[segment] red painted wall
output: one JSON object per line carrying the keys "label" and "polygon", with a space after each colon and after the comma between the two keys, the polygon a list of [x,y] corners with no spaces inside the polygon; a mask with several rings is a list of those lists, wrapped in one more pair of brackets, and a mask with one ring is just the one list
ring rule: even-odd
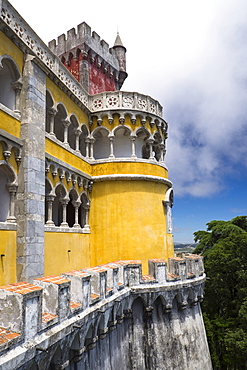
{"label": "red painted wall", "polygon": [[116,89],[114,78],[110,78],[109,74],[103,72],[102,68],[96,68],[98,67],[94,64],[90,64],[89,70],[90,82],[90,94],[94,94],[99,93],[105,91],[115,91]]}
{"label": "red painted wall", "polygon": [[[95,62],[93,64],[89,62],[89,92],[90,94],[94,94],[106,91],[115,91],[116,89],[116,85],[113,75],[111,78],[109,74],[110,73],[104,73],[102,67],[98,68]],[[75,59],[72,55],[69,60],[68,64],[64,58],[61,59],[63,63],[66,67],[78,81],[80,81],[79,70],[79,62],[82,58],[82,56],[80,52],[79,55],[77,59]]]}

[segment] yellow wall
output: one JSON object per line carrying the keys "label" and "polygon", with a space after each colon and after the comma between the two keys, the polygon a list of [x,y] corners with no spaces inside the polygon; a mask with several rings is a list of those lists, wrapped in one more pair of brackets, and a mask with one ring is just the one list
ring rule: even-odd
{"label": "yellow wall", "polygon": [[168,178],[168,174],[166,169],[160,165],[148,163],[138,162],[139,161],[133,162],[125,162],[124,160],[120,162],[116,162],[104,163],[92,165],[92,176],[99,176],[111,174],[133,174],[148,175],[161,177]]}
{"label": "yellow wall", "polygon": [[162,258],[166,259],[173,256],[173,245],[166,247],[167,236],[166,231],[166,218],[163,203],[164,198],[167,188],[165,184],[143,181],[111,181],[107,182],[98,182],[94,184],[92,195],[93,200],[91,204],[90,213],[90,225],[91,229],[90,242],[92,249],[92,258],[91,265],[97,265],[119,259],[141,259],[144,264],[144,272],[147,273],[147,260],[151,258]]}
{"label": "yellow wall", "polygon": [[60,274],[64,272],[76,269],[81,269],[84,267],[89,267],[90,265],[89,235],[90,234],[49,232],[45,232],[45,263],[44,270],[45,276],[49,275]]}
{"label": "yellow wall", "polygon": [[20,138],[20,129],[21,125],[20,121],[19,121],[6,113],[4,111],[0,110],[1,127],[0,128],[11,134],[16,137]]}
{"label": "yellow wall", "polygon": [[6,36],[1,30],[0,33],[0,55],[6,54],[7,55],[11,56],[15,61],[18,66],[20,72],[22,75],[23,61],[23,52]]}
{"label": "yellow wall", "polygon": [[51,141],[50,139],[46,138],[46,153],[47,153],[74,167],[87,174],[91,174],[91,165],[81,159],[75,155],[74,155],[59,145]]}
{"label": "yellow wall", "polygon": [[0,254],[4,254],[5,256],[0,257],[0,284],[2,285],[14,283],[16,282],[16,231],[10,230],[0,230]]}

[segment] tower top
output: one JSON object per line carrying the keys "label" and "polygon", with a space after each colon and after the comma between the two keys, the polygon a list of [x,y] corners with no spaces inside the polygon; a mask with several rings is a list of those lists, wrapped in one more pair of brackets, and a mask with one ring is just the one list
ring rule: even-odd
{"label": "tower top", "polygon": [[117,32],[117,34],[115,42],[113,48],[120,47],[124,48],[126,53],[126,49],[123,44],[119,35],[119,32]]}

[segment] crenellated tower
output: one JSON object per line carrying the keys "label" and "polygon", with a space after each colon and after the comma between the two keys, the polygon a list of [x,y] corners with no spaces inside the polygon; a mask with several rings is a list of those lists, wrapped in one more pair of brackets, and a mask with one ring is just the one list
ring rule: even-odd
{"label": "crenellated tower", "polygon": [[80,83],[89,94],[99,93],[105,91],[112,91],[119,90],[127,76],[126,69],[126,61],[125,57],[126,49],[122,44],[119,34],[117,37],[113,48],[109,48],[109,46],[105,41],[100,39],[99,35],[95,32],[91,32],[91,28],[84,22],[77,26],[77,33],[74,28],[73,28],[67,32],[67,39],[64,33],[58,37],[57,42],[54,40],[49,43],[50,48],[60,59],[65,66]]}

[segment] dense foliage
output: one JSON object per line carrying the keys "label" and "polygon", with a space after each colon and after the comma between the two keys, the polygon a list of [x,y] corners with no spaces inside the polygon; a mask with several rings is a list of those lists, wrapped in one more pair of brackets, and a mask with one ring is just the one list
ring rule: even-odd
{"label": "dense foliage", "polygon": [[247,369],[247,216],[239,216],[229,221],[212,221],[207,224],[207,231],[198,231],[194,233],[195,241],[199,243],[194,252],[203,255],[206,273],[208,277],[205,288],[205,297],[202,308],[204,313],[204,318],[214,369],[221,370],[226,370],[231,369],[238,370]]}

